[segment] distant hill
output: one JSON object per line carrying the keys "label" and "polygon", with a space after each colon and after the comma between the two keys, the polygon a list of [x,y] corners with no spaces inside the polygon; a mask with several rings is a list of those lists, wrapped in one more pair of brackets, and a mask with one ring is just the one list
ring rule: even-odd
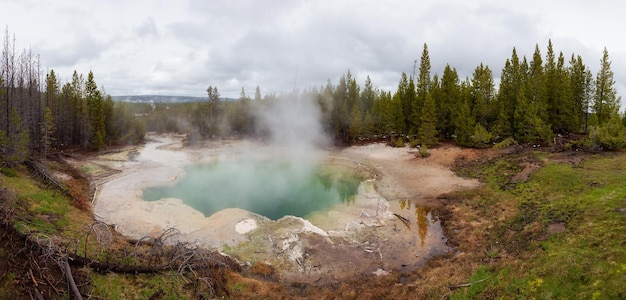
{"label": "distant hill", "polygon": [[[200,102],[204,102],[209,101],[207,97],[181,96],[154,95],[128,95],[124,96],[112,96],[112,99],[115,101],[137,103],[183,103]],[[235,99],[226,98],[222,98],[219,100],[226,101],[230,101]]]}

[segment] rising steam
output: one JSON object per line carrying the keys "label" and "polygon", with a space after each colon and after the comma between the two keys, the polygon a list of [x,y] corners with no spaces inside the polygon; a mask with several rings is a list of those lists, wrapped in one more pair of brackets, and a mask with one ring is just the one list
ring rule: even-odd
{"label": "rising steam", "polygon": [[297,98],[275,100],[256,103],[254,113],[257,125],[269,143],[242,143],[244,149],[237,149],[239,154],[221,159],[207,166],[195,167],[187,167],[186,178],[174,187],[163,187],[145,190],[144,199],[155,200],[168,196],[183,199],[186,203],[208,215],[229,207],[243,208],[275,219],[287,214],[303,216],[311,211],[322,209],[342,200],[336,188],[333,192],[332,183],[317,176],[324,157],[323,147],[329,143],[320,121],[321,114],[318,105],[310,98]]}
{"label": "rising steam", "polygon": [[285,159],[302,160],[314,160],[319,158],[319,150],[328,144],[328,139],[321,124],[321,114],[319,106],[311,99],[307,97],[299,97],[291,99],[281,99],[272,101],[263,105],[259,105],[259,109],[255,111],[259,127],[268,131],[271,143],[279,148],[286,155]]}

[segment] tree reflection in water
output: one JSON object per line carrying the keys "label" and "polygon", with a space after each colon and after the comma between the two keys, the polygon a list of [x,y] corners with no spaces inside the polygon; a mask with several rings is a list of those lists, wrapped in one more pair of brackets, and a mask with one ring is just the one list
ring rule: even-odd
{"label": "tree reflection in water", "polygon": [[[412,211],[415,215],[415,223],[417,223],[418,234],[421,242],[421,246],[423,247],[425,243],[425,239],[428,232],[429,225],[431,224],[431,220],[433,217],[431,213],[432,209],[426,206],[419,206],[412,202],[408,200],[400,200],[400,209],[403,210]],[[404,219],[409,221],[406,225],[410,228],[411,223],[410,219]]]}

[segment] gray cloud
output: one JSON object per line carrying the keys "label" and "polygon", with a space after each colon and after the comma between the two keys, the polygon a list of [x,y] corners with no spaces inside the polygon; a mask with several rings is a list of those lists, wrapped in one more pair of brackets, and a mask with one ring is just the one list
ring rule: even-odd
{"label": "gray cloud", "polygon": [[68,42],[58,44],[48,42],[37,45],[37,49],[33,49],[40,54],[43,60],[52,67],[71,67],[76,65],[82,61],[97,60],[107,48],[107,44],[96,40],[93,36],[83,31],[79,31],[72,34]]}
{"label": "gray cloud", "polygon": [[413,73],[413,61],[420,58],[423,44],[428,43],[432,67],[431,72],[441,74],[446,63],[456,68],[462,79],[470,75],[481,61],[492,69],[497,80],[504,63],[515,46],[520,55],[531,56],[536,43],[545,57],[547,41],[551,38],[557,52],[562,51],[568,61],[572,52],[580,54],[595,75],[604,45],[608,47],[619,92],[623,92],[626,75],[625,46],[618,32],[626,22],[617,12],[625,4],[603,2],[596,4],[577,3],[561,0],[545,3],[541,1],[505,2],[488,0],[470,1],[372,1],[236,1],[213,1],[189,0],[175,3],[140,1],[126,1],[92,3],[61,0],[38,6],[26,1],[8,1],[0,12],[0,17],[26,46],[33,45],[33,51],[41,54],[44,65],[70,77],[74,68],[83,73],[93,69],[99,84],[106,86],[109,94],[132,94],[151,93],[204,96],[207,85],[217,86],[224,96],[238,97],[242,86],[251,93],[258,84],[264,92],[289,92],[295,86],[300,89],[324,86],[329,79],[333,84],[349,70],[361,84],[369,74],[375,86],[394,91],[402,72]]}
{"label": "gray cloud", "polygon": [[149,17],[143,21],[139,26],[135,27],[134,32],[137,36],[142,37],[158,37],[159,33],[157,27],[156,27],[154,18],[150,17]]}

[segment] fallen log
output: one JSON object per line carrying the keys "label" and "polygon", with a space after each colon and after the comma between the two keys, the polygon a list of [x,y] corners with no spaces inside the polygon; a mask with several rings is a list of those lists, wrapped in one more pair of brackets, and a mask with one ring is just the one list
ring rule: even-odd
{"label": "fallen log", "polygon": [[54,176],[48,172],[47,168],[40,164],[34,161],[29,160],[24,162],[24,163],[29,169],[32,173],[47,185],[52,185],[56,189],[61,192],[68,197],[72,197],[72,196],[69,190],[65,185],[65,184],[60,181]]}
{"label": "fallen log", "polygon": [[73,292],[76,299],[81,300],[83,299],[81,294],[72,275],[71,269],[68,261],[67,258],[64,258],[63,261],[64,272],[69,286],[71,291]]}

